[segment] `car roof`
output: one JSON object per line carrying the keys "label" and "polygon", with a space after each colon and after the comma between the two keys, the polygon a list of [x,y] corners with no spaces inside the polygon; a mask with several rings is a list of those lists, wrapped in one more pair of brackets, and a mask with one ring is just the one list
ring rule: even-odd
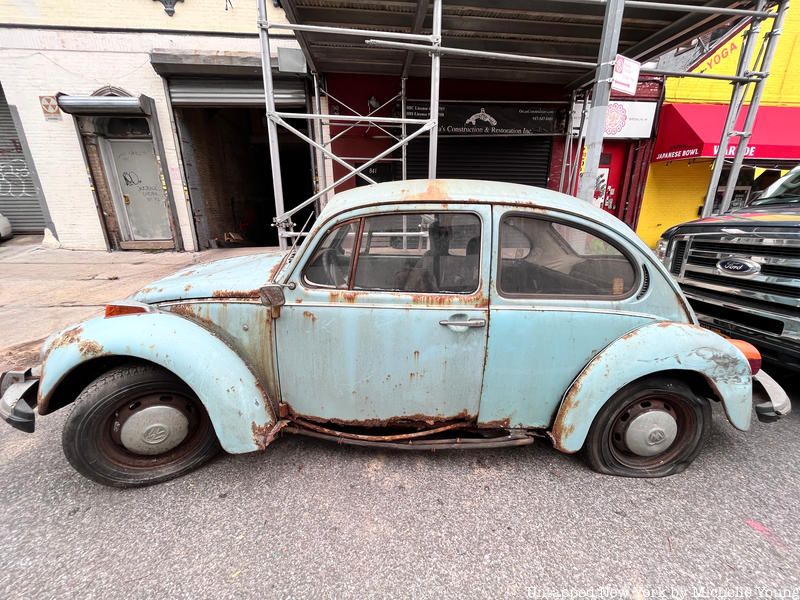
{"label": "car roof", "polygon": [[419,179],[391,182],[359,187],[337,194],[328,202],[320,214],[318,222],[324,222],[328,217],[343,211],[378,204],[418,203],[430,201],[440,203],[495,203],[556,210],[586,217],[603,224],[628,238],[636,237],[628,226],[605,211],[575,197],[548,189],[518,184],[479,180],[449,179]]}

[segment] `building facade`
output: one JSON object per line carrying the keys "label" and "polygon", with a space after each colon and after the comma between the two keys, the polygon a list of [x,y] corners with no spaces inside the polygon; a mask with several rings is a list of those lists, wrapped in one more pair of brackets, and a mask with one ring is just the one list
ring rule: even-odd
{"label": "building facade", "polygon": [[[102,250],[146,248],[192,250],[228,243],[272,244],[268,225],[274,212],[264,118],[256,3],[219,0],[113,0],[91,8],[79,0],[37,0],[0,3],[0,83],[5,103],[0,102],[1,170],[8,169],[2,158],[15,149],[16,189],[28,190],[26,195],[3,195],[5,179],[0,179],[0,213],[14,206],[30,213],[32,193],[42,208],[38,227],[48,227],[64,248]],[[306,110],[306,85],[298,47],[291,35],[277,36],[273,59],[280,104],[290,110]],[[297,181],[296,197],[306,196],[312,184],[309,151],[287,139],[282,152],[294,158],[286,162],[286,179]],[[270,21],[284,21],[283,10],[268,3]],[[3,127],[3,105],[13,117],[11,127]],[[21,183],[22,166],[29,178]]]}
{"label": "building facade", "polygon": [[[655,245],[663,232],[673,225],[697,218],[702,210],[732,91],[728,82],[691,78],[667,78],[665,103],[660,114],[655,145],[636,231],[651,246]],[[800,9],[792,6],[787,14],[759,109],[743,166],[736,185],[731,210],[743,206],[754,193],[758,193],[800,161],[800,144],[796,133],[800,128],[800,74],[796,67],[800,58]],[[693,72],[726,75],[735,74],[748,24],[744,23],[717,39],[712,48],[693,62],[688,70]],[[725,167],[716,198],[721,199],[729,170]],[[761,35],[771,31],[771,21],[761,26]],[[737,148],[734,142],[725,153],[732,158]],[[740,121],[734,129],[741,130],[742,125]]]}

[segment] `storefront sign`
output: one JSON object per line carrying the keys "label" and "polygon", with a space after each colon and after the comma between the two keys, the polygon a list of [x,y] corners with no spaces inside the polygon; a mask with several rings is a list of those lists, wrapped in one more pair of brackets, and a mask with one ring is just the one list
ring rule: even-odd
{"label": "storefront sign", "polygon": [[[719,149],[719,143],[728,108],[721,105],[665,104],[662,109],[652,161],[683,160],[697,158],[715,158]],[[800,161],[800,144],[796,136],[796,128],[791,125],[797,123],[800,110],[794,107],[780,107],[766,106],[760,108],[751,137],[743,158],[750,159]],[[735,136],[730,139],[724,154],[726,158],[734,158],[740,139]],[[743,115],[734,127],[739,131],[743,126]]]}
{"label": "storefront sign", "polygon": [[[516,136],[557,135],[565,133],[567,107],[559,104],[513,103],[468,102],[448,102],[439,104],[438,133],[442,136]],[[408,118],[425,119],[429,117],[429,103],[422,101],[408,101],[406,114]]]}
{"label": "storefront sign", "polygon": [[[612,101],[608,105],[604,138],[609,139],[647,139],[651,137],[652,129],[658,103],[654,102]],[[577,104],[573,107],[572,122],[572,135],[579,135],[581,119],[582,104]]]}
{"label": "storefront sign", "polygon": [[611,85],[612,90],[631,95],[635,95],[637,88],[641,64],[634,60],[618,54],[616,57],[613,72],[613,77]]}

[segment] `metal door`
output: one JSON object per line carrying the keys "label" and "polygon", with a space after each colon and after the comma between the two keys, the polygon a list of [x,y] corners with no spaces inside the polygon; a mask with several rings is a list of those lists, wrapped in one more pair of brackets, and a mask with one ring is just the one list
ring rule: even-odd
{"label": "metal door", "polygon": [[171,240],[172,236],[169,221],[167,199],[155,153],[152,140],[132,140],[110,139],[103,142],[106,168],[120,223],[121,231],[125,240],[140,241]]}
{"label": "metal door", "polygon": [[[476,205],[450,206],[447,211],[438,210],[450,216],[456,209],[477,216],[481,251],[473,253],[475,289],[469,293],[419,293],[314,287],[301,275],[313,249],[304,254],[290,279],[298,285],[294,290],[286,289],[286,302],[276,323],[279,371],[282,397],[294,413],[318,419],[365,425],[399,419],[430,423],[443,420],[475,418],[478,414],[488,329],[488,273],[490,257],[491,223],[489,207]],[[387,258],[405,251],[399,234],[386,238]],[[431,247],[412,232],[416,240],[405,245],[425,252]],[[452,259],[465,258],[464,243],[452,252]],[[408,211],[425,210],[424,205],[410,205]],[[315,237],[320,241],[332,227]],[[400,223],[403,214],[393,213]]]}
{"label": "metal door", "polygon": [[23,139],[14,122],[11,110],[0,86],[0,213],[9,219],[15,233],[39,233],[45,228],[45,222],[41,200],[41,191],[38,186],[38,182],[33,171],[32,163],[26,153]]}

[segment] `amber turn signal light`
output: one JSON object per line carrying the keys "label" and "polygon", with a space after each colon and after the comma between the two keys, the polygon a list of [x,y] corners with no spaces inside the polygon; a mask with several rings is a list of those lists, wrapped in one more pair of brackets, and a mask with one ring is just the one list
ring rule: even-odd
{"label": "amber turn signal light", "polygon": [[760,370],[762,363],[762,357],[758,349],[748,342],[742,340],[730,339],[729,341],[741,351],[745,356],[751,368],[751,374],[755,375]]}
{"label": "amber turn signal light", "polygon": [[125,315],[149,312],[148,307],[134,304],[111,304],[105,306],[105,318],[108,318]]}

